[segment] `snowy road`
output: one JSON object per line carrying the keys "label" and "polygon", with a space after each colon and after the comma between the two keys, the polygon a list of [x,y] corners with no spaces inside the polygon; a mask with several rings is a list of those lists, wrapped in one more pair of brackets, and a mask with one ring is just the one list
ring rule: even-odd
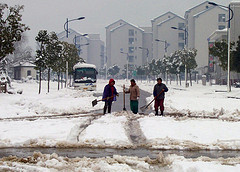
{"label": "snowy road", "polygon": [[[0,159],[0,170],[10,171],[15,168],[32,170],[43,168],[43,172],[47,168],[59,169],[62,164],[65,168],[72,168],[77,161],[76,170],[81,163],[84,168],[95,169],[114,168],[118,165],[121,172],[124,169],[137,169],[141,171],[149,171],[149,169],[169,169],[167,165],[171,164],[171,169],[177,170],[188,167],[191,172],[192,164],[197,168],[201,163],[200,167],[227,169],[239,169],[240,157],[239,159],[240,142],[239,131],[240,125],[239,110],[232,110],[240,104],[239,100],[226,99],[225,93],[214,92],[213,87],[206,87],[197,86],[196,89],[191,88],[185,89],[172,87],[166,96],[166,112],[164,117],[156,117],[151,113],[151,109],[144,114],[132,114],[129,107],[129,95],[126,95],[126,107],[128,111],[122,111],[123,107],[121,93],[117,101],[113,106],[113,113],[102,115],[103,102],[99,102],[95,107],[91,107],[91,101],[95,99],[100,99],[106,82],[101,80],[98,84],[98,90],[94,92],[84,92],[72,89],[53,90],[48,94],[36,95],[36,83],[15,83],[18,87],[23,88],[23,95],[1,95],[2,105],[0,123],[0,156],[17,155],[19,158],[16,158],[7,157]],[[139,87],[146,91],[141,91],[140,107],[146,104],[145,97],[149,97],[147,101],[152,99],[151,93],[154,83],[139,83]],[[120,81],[116,82],[117,91],[121,92],[123,84],[128,84],[124,81]],[[86,156],[92,158],[101,157],[96,159],[76,158]],[[206,107],[204,111],[199,111],[201,107]],[[29,154],[30,158],[20,158]],[[44,155],[40,153],[32,153],[35,151],[41,151]],[[222,104],[229,105],[222,109]],[[157,157],[162,152],[164,157]],[[149,160],[146,156],[157,159]],[[89,166],[85,166],[85,162],[89,162]],[[218,108],[211,110],[211,106]],[[31,164],[31,162],[38,162],[38,164]],[[239,94],[237,89],[234,94]],[[29,159],[31,165],[27,164]],[[204,159],[199,156],[206,156]],[[184,110],[182,107],[189,108]],[[71,161],[72,165],[67,164]],[[182,108],[177,106],[181,104]],[[141,159],[138,157],[146,157]]]}

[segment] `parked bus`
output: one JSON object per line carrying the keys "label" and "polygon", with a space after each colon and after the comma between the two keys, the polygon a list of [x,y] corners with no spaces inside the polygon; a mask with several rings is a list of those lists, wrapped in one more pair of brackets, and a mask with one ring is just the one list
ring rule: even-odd
{"label": "parked bus", "polygon": [[96,66],[92,64],[81,63],[77,63],[73,68],[74,72],[74,84],[73,84],[75,89],[78,89],[92,91],[96,90],[96,86],[97,76]]}

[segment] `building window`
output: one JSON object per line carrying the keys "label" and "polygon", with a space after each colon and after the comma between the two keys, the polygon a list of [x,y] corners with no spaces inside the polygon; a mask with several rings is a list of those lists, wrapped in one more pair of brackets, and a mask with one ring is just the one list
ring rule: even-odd
{"label": "building window", "polygon": [[184,43],[178,43],[178,47],[180,50],[184,48]]}
{"label": "building window", "polygon": [[27,76],[31,76],[31,70],[28,70],[27,72]]}
{"label": "building window", "polygon": [[129,38],[129,44],[134,44],[134,38]]}
{"label": "building window", "polygon": [[135,35],[137,35],[137,31],[135,31]]}
{"label": "building window", "polygon": [[134,47],[129,47],[129,51],[127,52],[131,53],[134,53]]}
{"label": "building window", "polygon": [[129,36],[134,36],[134,30],[133,29],[129,29]]}
{"label": "building window", "polygon": [[137,59],[137,56],[135,56],[135,59]]}
{"label": "building window", "polygon": [[178,36],[179,40],[184,40],[184,33],[178,33]]}
{"label": "building window", "polygon": [[225,26],[224,25],[220,25],[219,24],[218,29],[221,30],[225,29]]}
{"label": "building window", "polygon": [[219,14],[218,17],[218,22],[225,22],[226,16],[225,18],[225,14]]}
{"label": "building window", "polygon": [[129,62],[134,62],[134,56],[129,56]]}
{"label": "building window", "polygon": [[137,38],[135,38],[135,42],[137,42]]}
{"label": "building window", "polygon": [[185,25],[183,24],[185,23],[178,23],[178,28],[183,29]]}

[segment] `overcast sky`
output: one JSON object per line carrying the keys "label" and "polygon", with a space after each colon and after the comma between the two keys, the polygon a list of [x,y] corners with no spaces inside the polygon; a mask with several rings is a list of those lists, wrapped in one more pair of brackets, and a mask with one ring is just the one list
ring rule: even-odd
{"label": "overcast sky", "polygon": [[[122,19],[138,26],[151,26],[151,19],[152,19],[166,12],[171,11],[183,17],[186,10],[206,1],[204,0],[1,0],[1,2],[12,6],[18,4],[25,6],[23,13],[23,22],[30,27],[31,31],[28,31],[28,37],[30,44],[34,44],[34,38],[37,34],[39,30],[44,29],[51,31],[59,32],[63,31],[63,26],[66,21],[66,18],[73,19],[78,17],[85,16],[87,19],[80,21],[76,21],[69,23],[69,27],[81,33],[98,33],[101,35],[101,39],[105,42],[105,27],[117,20]],[[224,5],[228,5],[232,0],[215,0],[214,2]]]}

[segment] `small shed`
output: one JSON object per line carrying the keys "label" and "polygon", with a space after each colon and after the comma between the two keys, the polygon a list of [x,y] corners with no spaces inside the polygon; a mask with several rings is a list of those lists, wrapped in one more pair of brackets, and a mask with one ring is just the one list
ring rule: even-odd
{"label": "small shed", "polygon": [[28,62],[21,62],[19,63],[14,65],[14,79],[16,80],[20,80],[24,78],[31,77],[34,79],[36,79],[36,77],[37,71],[33,68],[36,66],[32,63]]}

